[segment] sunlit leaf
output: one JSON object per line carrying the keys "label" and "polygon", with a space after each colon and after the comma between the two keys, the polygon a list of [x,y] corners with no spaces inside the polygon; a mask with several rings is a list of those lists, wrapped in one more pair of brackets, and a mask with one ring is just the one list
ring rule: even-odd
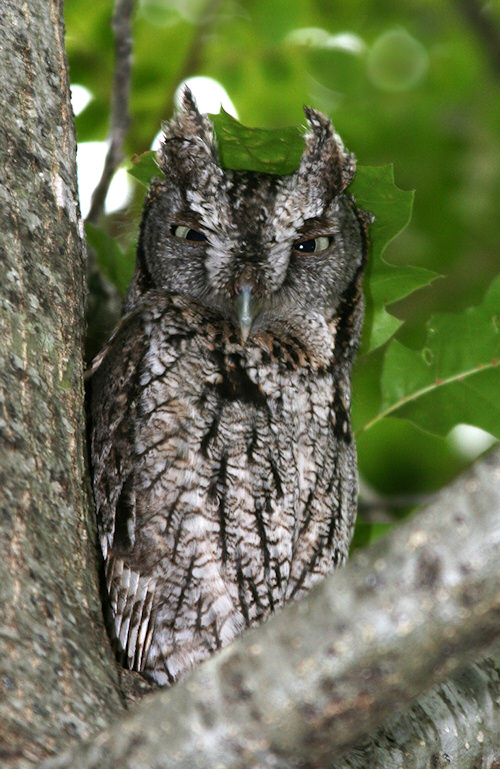
{"label": "sunlit leaf", "polygon": [[364,284],[366,305],[364,329],[360,354],[366,353],[384,344],[394,334],[401,324],[400,320],[387,312],[386,305],[398,300],[433,281],[438,275],[426,269],[409,265],[395,266],[388,264],[382,257],[382,253],[390,242],[406,227],[411,217],[414,193],[410,191],[404,191],[395,186],[392,164],[378,167],[359,167],[355,177],[349,188],[359,206],[375,216],[375,220],[370,227],[370,250],[367,268],[367,277]]}
{"label": "sunlit leaf", "polygon": [[456,423],[468,423],[482,428],[500,438],[500,278],[496,278],[482,304],[469,308],[460,314],[435,314],[428,323],[426,343],[420,351],[411,350],[396,339],[390,342],[385,353],[380,377],[380,398],[377,412],[365,422],[358,421],[357,429],[366,429],[387,415],[408,419],[427,431],[445,435]]}

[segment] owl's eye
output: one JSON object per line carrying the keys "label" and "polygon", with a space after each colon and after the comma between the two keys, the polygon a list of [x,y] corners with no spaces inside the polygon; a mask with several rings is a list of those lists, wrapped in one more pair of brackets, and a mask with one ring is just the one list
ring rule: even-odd
{"label": "owl's eye", "polygon": [[187,226],[183,225],[174,225],[172,228],[172,233],[175,237],[192,241],[196,241],[201,242],[207,240],[206,236],[199,232]]}
{"label": "owl's eye", "polygon": [[296,243],[294,246],[294,250],[300,253],[313,254],[321,253],[327,250],[334,239],[330,236],[317,236],[319,237]]}

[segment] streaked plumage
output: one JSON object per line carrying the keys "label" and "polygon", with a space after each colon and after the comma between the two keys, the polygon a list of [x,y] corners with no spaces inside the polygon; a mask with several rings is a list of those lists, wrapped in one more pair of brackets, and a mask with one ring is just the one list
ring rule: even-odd
{"label": "streaked plumage", "polygon": [[356,453],[350,425],[350,370],[359,340],[363,309],[361,282],[365,255],[367,218],[343,191],[354,174],[354,161],[322,114],[307,109],[310,131],[299,171],[283,177],[221,169],[210,122],[198,113],[188,91],[181,112],[166,126],[159,161],[166,178],[153,183],[145,203],[136,270],[120,326],[94,363],[92,381],[92,461],[100,540],[106,567],[111,634],[127,665],[167,685],[247,628],[265,618],[287,600],[299,596],[346,558],[355,518],[357,489]]}

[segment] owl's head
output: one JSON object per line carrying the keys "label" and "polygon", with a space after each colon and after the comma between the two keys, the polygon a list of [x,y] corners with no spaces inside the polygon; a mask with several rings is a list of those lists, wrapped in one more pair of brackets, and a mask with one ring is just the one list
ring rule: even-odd
{"label": "owl's head", "polygon": [[184,295],[205,306],[212,314],[233,322],[240,328],[243,343],[262,332],[291,329],[295,332],[330,322],[335,318],[346,292],[356,282],[358,296],[366,246],[365,220],[345,190],[355,172],[355,157],[347,152],[327,117],[310,108],[304,108],[309,129],[305,138],[305,148],[297,172],[281,176],[254,172],[232,171],[220,166],[213,127],[208,117],[199,113],[190,92],[186,88],[181,109],[164,128],[164,140],[158,152],[158,163],[165,177],[153,183],[146,200],[138,252],[138,264],[134,289],[136,296],[150,289]]}

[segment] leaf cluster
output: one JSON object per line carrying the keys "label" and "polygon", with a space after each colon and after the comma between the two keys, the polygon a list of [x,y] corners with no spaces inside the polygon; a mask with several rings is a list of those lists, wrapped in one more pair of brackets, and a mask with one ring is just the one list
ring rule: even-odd
{"label": "leaf cluster", "polygon": [[[162,120],[171,117],[174,91],[184,77],[202,74],[224,85],[245,124],[273,127],[301,123],[303,102],[331,115],[337,130],[362,162],[351,189],[359,205],[377,215],[371,229],[372,245],[364,288],[367,307],[362,347],[353,373],[353,411],[361,475],[384,497],[419,496],[440,487],[472,460],[474,449],[458,442],[459,430],[448,431],[460,423],[477,425],[498,437],[497,397],[498,381],[495,283],[488,289],[498,271],[497,244],[499,231],[497,205],[500,188],[498,157],[500,126],[499,93],[485,46],[462,16],[459,3],[440,4],[403,0],[398,4],[368,0],[333,5],[322,0],[249,0],[242,5],[231,0],[142,0],[136,6],[134,21],[134,70],[131,107],[132,121],[126,145],[129,154],[147,149]],[[104,140],[107,131],[113,67],[111,21],[112,2],[90,6],[82,0],[69,0],[65,8],[72,82],[87,86],[93,98],[77,119],[79,142]],[[266,135],[222,119],[218,131],[224,164],[279,173],[292,171],[302,148],[301,130]],[[101,267],[122,291],[132,270],[133,248],[129,244],[141,201],[136,191],[131,213],[123,211],[106,218],[104,228],[119,241],[119,248],[92,232],[88,240],[101,239]],[[412,221],[408,224],[413,194],[396,188],[388,161],[394,161],[399,187],[416,189]],[[492,8],[484,9],[490,23],[499,27],[498,14]],[[146,183],[156,168],[152,156],[142,182]],[[134,175],[143,173],[142,164],[134,165]]]}

